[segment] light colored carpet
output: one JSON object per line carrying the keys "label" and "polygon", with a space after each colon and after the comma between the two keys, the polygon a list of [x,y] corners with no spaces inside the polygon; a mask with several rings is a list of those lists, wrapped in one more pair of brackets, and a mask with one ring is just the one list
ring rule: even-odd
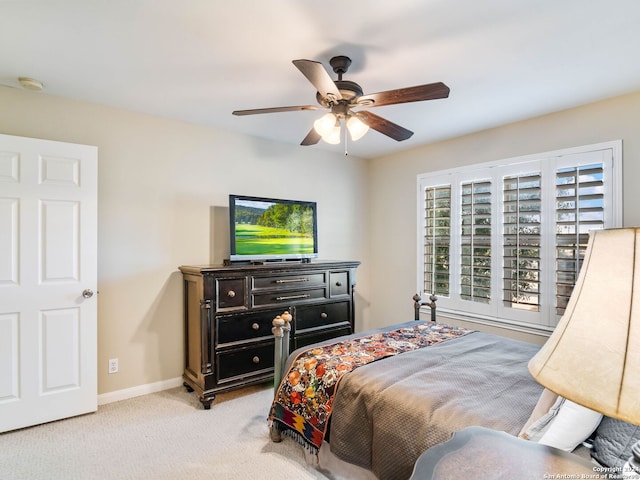
{"label": "light colored carpet", "polygon": [[50,423],[0,435],[0,480],[94,480],[149,479],[160,480],[303,479],[329,479],[306,461],[303,448],[286,436],[281,443],[271,443],[266,419],[273,394],[273,388],[266,385],[246,388],[218,395],[209,410],[204,410],[194,393],[189,393],[182,387],[101,406],[96,413]]}

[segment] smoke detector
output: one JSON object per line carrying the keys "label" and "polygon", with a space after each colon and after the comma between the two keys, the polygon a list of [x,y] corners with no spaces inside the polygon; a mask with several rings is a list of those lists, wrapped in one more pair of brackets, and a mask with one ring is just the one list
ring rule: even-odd
{"label": "smoke detector", "polygon": [[43,83],[40,81],[32,78],[24,77],[19,77],[18,80],[21,86],[25,89],[35,91],[41,91],[43,88]]}

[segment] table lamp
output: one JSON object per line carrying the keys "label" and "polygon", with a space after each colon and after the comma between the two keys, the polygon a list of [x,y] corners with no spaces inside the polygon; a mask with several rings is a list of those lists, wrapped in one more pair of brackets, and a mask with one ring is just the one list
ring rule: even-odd
{"label": "table lamp", "polygon": [[[565,312],[551,336],[529,363],[529,371],[537,382],[558,395],[604,415],[640,426],[640,227],[591,231],[582,267]],[[625,467],[625,479],[640,479],[640,440],[632,448],[632,455]]]}

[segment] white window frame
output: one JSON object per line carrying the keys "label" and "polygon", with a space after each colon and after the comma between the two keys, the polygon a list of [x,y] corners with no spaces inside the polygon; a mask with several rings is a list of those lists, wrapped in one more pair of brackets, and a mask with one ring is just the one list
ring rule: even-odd
{"label": "white window frame", "polygon": [[[417,261],[418,269],[417,290],[423,298],[428,298],[431,292],[424,292],[424,236],[425,227],[424,210],[424,188],[451,184],[451,236],[449,297],[438,297],[437,303],[438,313],[449,317],[526,331],[539,332],[551,332],[559,319],[555,312],[554,290],[555,282],[555,224],[555,175],[558,168],[591,164],[595,155],[599,155],[604,169],[604,228],[622,227],[623,200],[622,183],[622,140],[601,143],[512,158],[417,175]],[[503,177],[520,173],[535,172],[542,174],[542,233],[540,309],[537,313],[505,307],[502,301],[502,246],[503,224],[502,193]],[[459,296],[460,290],[460,241],[454,240],[460,238],[460,216],[455,214],[460,211],[460,185],[465,181],[490,179],[492,186],[492,214],[491,302],[487,304],[462,300]]]}

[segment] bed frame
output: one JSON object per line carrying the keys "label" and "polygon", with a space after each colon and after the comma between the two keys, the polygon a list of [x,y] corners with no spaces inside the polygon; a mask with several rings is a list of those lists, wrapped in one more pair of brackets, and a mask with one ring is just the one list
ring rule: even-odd
{"label": "bed frame", "polygon": [[[273,324],[272,332],[275,338],[274,367],[274,393],[276,395],[284,373],[285,364],[289,355],[290,336],[292,315],[287,310],[273,319],[272,326]],[[436,304],[437,298],[434,294],[429,297],[429,302],[423,301],[419,294],[416,293],[412,298],[414,303],[414,321],[420,321],[420,309],[423,305],[428,306],[431,310],[430,320],[435,323],[436,321]],[[280,442],[282,439],[280,431],[273,425],[270,430],[271,441]]]}

